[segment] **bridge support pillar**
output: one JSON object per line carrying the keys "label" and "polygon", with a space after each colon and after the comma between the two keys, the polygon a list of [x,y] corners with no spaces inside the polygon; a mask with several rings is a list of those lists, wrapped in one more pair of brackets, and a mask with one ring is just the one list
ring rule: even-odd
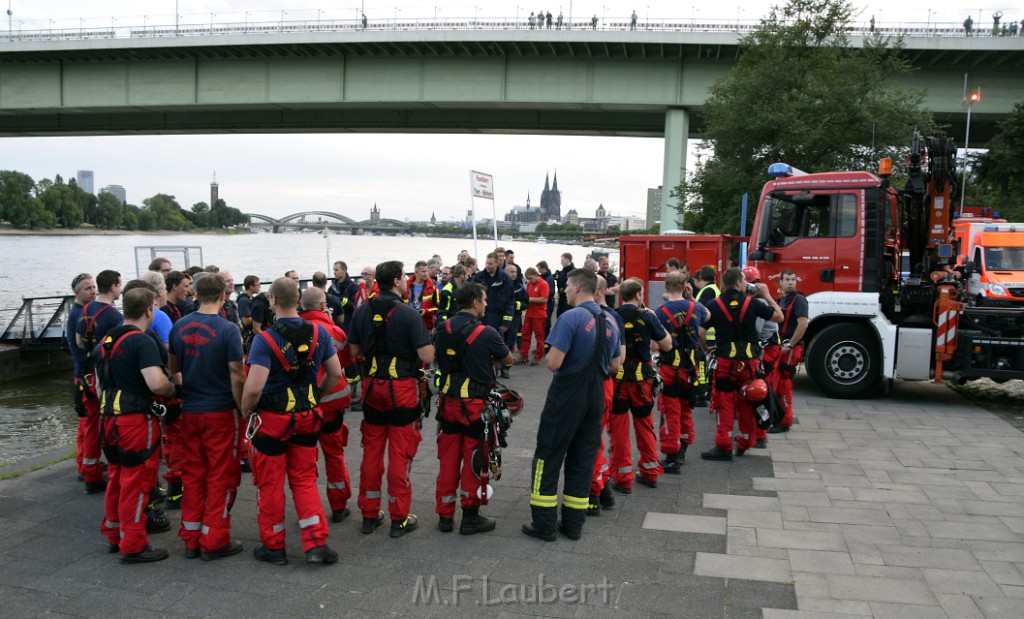
{"label": "bridge support pillar", "polygon": [[682,223],[682,216],[678,214],[673,205],[675,199],[671,198],[671,192],[685,179],[686,167],[687,141],[689,133],[689,115],[687,110],[681,109],[671,109],[666,112],[664,139],[664,165],[661,204],[661,232],[679,229]]}

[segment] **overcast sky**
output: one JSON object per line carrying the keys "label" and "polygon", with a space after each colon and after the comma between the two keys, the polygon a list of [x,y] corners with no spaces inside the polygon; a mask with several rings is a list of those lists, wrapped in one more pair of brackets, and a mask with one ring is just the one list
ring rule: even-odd
{"label": "overcast sky", "polygon": [[[145,136],[3,138],[0,168],[21,170],[37,179],[58,174],[70,179],[80,168],[94,171],[96,189],[109,184],[123,185],[132,204],[158,192],[175,195],[184,207],[209,199],[209,181],[216,170],[222,199],[243,211],[279,216],[305,210],[334,210],[359,220],[368,217],[371,206],[377,202],[384,217],[426,219],[434,212],[439,220],[461,219],[469,206],[469,169],[493,173],[498,214],[524,202],[528,191],[536,204],[546,173],[557,171],[564,212],[571,208],[590,216],[600,203],[613,214],[644,214],[647,188],[661,184],[663,149],[662,139],[593,137],[353,134],[302,134],[298,135]],[[320,2],[313,0],[177,0],[181,23],[288,21],[354,18],[361,5],[369,20],[432,19],[436,8],[438,17],[514,18],[544,9],[584,20],[595,14],[609,21],[626,19],[634,9],[642,22],[645,17],[716,22],[753,21],[767,14],[771,2],[760,0],[710,6],[706,3],[670,1],[636,3],[600,1],[493,1],[465,4],[415,0]],[[116,17],[117,25],[174,24],[175,0],[10,0],[13,29],[101,27]],[[857,3],[864,23],[873,15],[878,23],[947,22],[958,24],[970,13],[975,21],[991,23],[992,8],[980,9],[962,0],[909,0],[899,3]],[[1024,0],[997,0],[1006,19],[1024,19]],[[491,206],[482,200],[477,209]]]}

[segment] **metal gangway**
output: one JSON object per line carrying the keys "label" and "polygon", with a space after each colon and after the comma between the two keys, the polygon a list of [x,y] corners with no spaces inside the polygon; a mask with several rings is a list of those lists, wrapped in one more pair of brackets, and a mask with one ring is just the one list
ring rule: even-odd
{"label": "metal gangway", "polygon": [[[0,325],[4,325],[0,338],[0,344],[14,345],[26,350],[68,350],[64,335],[69,313],[74,299],[71,294],[66,296],[28,297],[22,299],[22,305],[15,310],[12,308],[0,309]],[[13,316],[8,320],[1,314],[13,312]]]}

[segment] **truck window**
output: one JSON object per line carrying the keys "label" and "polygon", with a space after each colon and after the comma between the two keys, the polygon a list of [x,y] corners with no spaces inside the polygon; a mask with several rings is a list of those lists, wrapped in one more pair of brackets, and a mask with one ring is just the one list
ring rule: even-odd
{"label": "truck window", "polygon": [[768,246],[777,247],[784,246],[802,238],[853,237],[857,229],[857,200],[854,194],[800,194],[798,195],[775,195],[766,199],[768,217],[764,218],[767,230],[762,229],[760,241]]}
{"label": "truck window", "polygon": [[1019,271],[1024,270],[1024,247],[984,247],[985,259],[985,268],[988,270]]}

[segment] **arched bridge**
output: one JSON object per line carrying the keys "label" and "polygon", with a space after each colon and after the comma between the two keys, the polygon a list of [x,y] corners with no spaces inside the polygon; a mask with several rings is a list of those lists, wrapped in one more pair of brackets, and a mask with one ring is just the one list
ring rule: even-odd
{"label": "arched bridge", "polygon": [[393,219],[369,219],[361,221],[356,221],[351,218],[341,214],[327,211],[306,211],[289,215],[278,219],[265,215],[253,213],[246,214],[250,221],[250,225],[254,227],[271,227],[276,234],[286,228],[329,229],[350,231],[354,234],[361,234],[365,232],[406,232],[410,227],[408,223]]}

